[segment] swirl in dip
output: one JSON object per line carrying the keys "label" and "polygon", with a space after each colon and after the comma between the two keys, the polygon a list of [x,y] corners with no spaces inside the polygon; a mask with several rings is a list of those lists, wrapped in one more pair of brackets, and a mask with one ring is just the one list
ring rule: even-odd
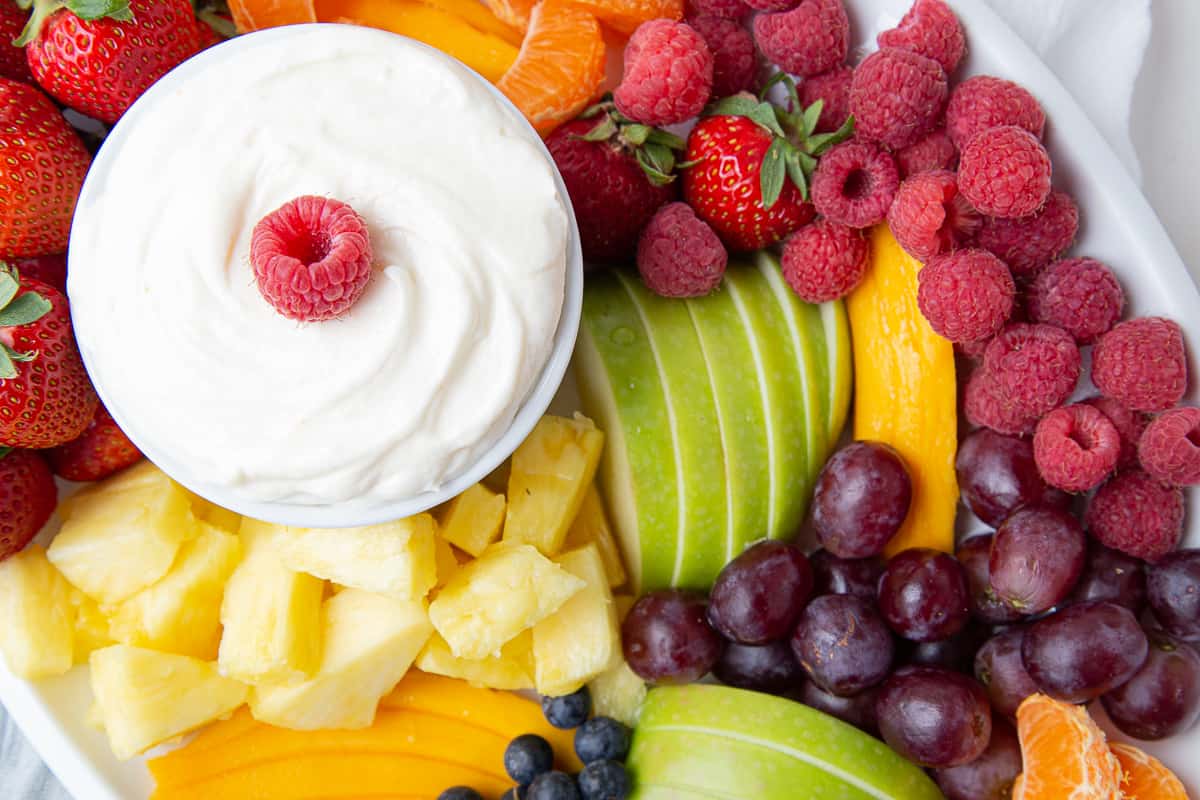
{"label": "swirl in dip", "polygon": [[[197,478],[255,502],[382,505],[436,489],[475,463],[505,432],[548,360],[563,303],[569,222],[548,157],[526,125],[466,68],[421,45],[383,32],[349,26],[309,26],[206,53],[203,65],[149,95],[122,124],[96,188],[77,212],[71,245],[69,294],[80,348],[104,399],[135,440],[183,465]],[[252,229],[264,215],[305,193],[334,197],[351,205],[367,222],[374,251],[374,274],[361,299],[339,319],[303,324],[288,320],[268,305],[256,286],[248,256]]]}

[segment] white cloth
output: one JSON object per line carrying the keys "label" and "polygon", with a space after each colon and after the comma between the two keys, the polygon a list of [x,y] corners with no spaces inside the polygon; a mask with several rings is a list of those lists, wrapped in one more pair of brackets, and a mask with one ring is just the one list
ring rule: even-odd
{"label": "white cloth", "polygon": [[[1130,115],[1134,85],[1149,41],[1151,26],[1150,0],[985,0],[1045,61],[1075,97],[1135,177],[1142,174],[1130,136]],[[0,798],[19,800],[71,800],[38,759],[0,708]],[[880,29],[896,22],[908,6],[910,0],[851,0],[851,5],[865,12],[856,21]]]}

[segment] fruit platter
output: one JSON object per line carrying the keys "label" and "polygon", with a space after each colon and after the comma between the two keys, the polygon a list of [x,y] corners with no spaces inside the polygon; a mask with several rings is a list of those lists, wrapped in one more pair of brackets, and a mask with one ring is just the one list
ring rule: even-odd
{"label": "fruit platter", "polygon": [[1200,294],[1147,202],[1068,92],[981,0],[3,0],[0,9],[0,703],[71,794],[85,800],[784,800],[1177,800],[1200,796],[1200,559],[1200,420],[1193,354],[1200,348]]}

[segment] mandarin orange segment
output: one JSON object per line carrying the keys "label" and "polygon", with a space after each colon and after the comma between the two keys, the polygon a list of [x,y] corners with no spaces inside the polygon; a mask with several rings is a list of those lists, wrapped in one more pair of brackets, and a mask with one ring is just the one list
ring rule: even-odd
{"label": "mandarin orange segment", "polygon": [[1061,702],[1041,694],[1035,694],[1025,700],[1017,711],[1017,723],[1024,771],[1014,786],[1012,800],[1120,800],[1120,765],[1108,746],[1103,732],[1089,715],[1085,708]]}
{"label": "mandarin orange segment", "polygon": [[1120,765],[1122,772],[1120,788],[1123,800],[1188,800],[1186,789],[1178,777],[1167,768],[1162,762],[1136,747],[1121,743],[1113,743],[1110,748]]}
{"label": "mandarin orange segment", "polygon": [[313,0],[229,0],[229,6],[232,18],[239,32],[247,32],[266,28],[292,24],[317,22],[317,17]]}
{"label": "mandarin orange segment", "polygon": [[605,46],[599,23],[593,15],[568,0],[543,0],[533,11],[526,37],[516,61],[497,85],[543,136],[578,114],[597,96],[605,77]]}
{"label": "mandarin orange segment", "polygon": [[538,0],[484,0],[485,4],[498,19],[524,33],[528,28],[534,7],[537,5]]}
{"label": "mandarin orange segment", "polygon": [[678,21],[684,17],[684,0],[574,0],[581,6],[587,9],[605,24],[627,35],[632,33],[641,23],[654,19],[665,18]]}

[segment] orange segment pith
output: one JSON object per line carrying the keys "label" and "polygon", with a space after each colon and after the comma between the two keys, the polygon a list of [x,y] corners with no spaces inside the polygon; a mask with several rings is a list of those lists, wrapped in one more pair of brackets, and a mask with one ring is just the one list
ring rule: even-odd
{"label": "orange segment pith", "polygon": [[595,17],[567,0],[543,0],[533,11],[526,37],[516,61],[497,85],[543,136],[574,117],[596,97],[605,78],[605,46],[599,24]]}
{"label": "orange segment pith", "polygon": [[241,32],[245,32],[283,25],[313,22],[317,21],[313,0],[229,0],[229,8],[237,29]]}
{"label": "orange segment pith", "polygon": [[1110,746],[1122,769],[1121,791],[1123,800],[1188,800],[1187,792],[1181,781],[1158,759],[1133,746],[1121,743],[1115,743]]}
{"label": "orange segment pith", "polygon": [[1107,745],[1104,734],[1083,708],[1054,700],[1038,693],[1026,699],[1016,712],[1024,771],[1014,787],[1013,800],[1120,800],[1120,766]]}
{"label": "orange segment pith", "polygon": [[642,23],[653,19],[666,18],[679,21],[684,16],[684,0],[575,0],[578,4],[587,9],[604,23],[626,34],[630,34]]}

